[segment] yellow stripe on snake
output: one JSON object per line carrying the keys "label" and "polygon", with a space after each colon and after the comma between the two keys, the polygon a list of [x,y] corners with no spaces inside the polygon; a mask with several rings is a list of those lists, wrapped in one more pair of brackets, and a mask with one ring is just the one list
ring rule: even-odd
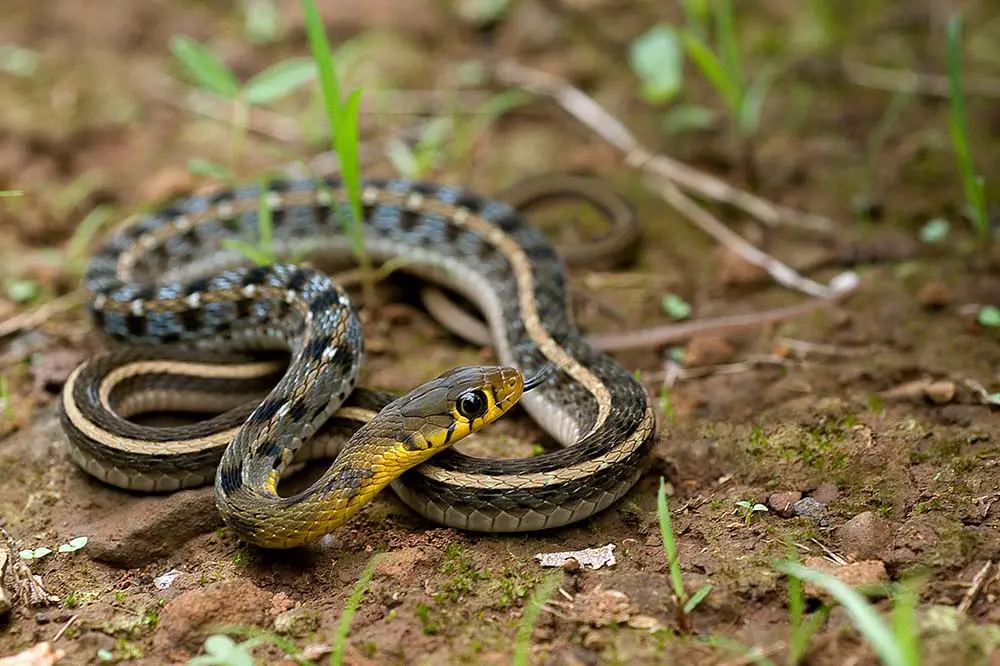
{"label": "yellow stripe on snake", "polygon": [[[451,289],[478,307],[487,322],[500,366],[455,368],[401,396],[355,386],[366,354],[363,327],[347,293],[323,271],[285,262],[290,255],[347,263],[352,250],[340,222],[351,214],[347,194],[338,179],[271,181],[263,192],[258,184],[186,199],[139,217],[117,232],[93,258],[83,283],[89,314],[113,349],[83,363],[67,381],[59,403],[73,461],[107,484],[147,492],[162,492],[214,483],[216,503],[224,522],[243,540],[267,548],[287,548],[308,544],[335,530],[389,484],[408,506],[431,521],[461,529],[485,532],[535,531],[579,522],[619,500],[639,479],[657,430],[653,408],[644,388],[622,365],[586,342],[567,312],[565,265],[545,236],[509,204],[456,188],[400,180],[362,181],[365,251],[378,263],[403,257],[400,270]],[[563,448],[525,459],[479,459],[458,452],[451,446],[504,415],[518,402]],[[270,209],[278,264],[255,266],[225,241],[257,239],[261,201]],[[331,466],[305,491],[286,497],[277,494],[278,481],[290,462],[334,456]],[[151,427],[133,421],[137,414],[163,411],[204,412],[212,417],[181,427]]]}

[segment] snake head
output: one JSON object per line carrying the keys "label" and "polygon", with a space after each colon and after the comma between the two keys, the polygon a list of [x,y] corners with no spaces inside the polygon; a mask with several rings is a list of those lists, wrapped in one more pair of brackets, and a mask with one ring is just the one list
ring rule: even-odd
{"label": "snake head", "polygon": [[499,366],[460,366],[447,371],[409,393],[396,403],[401,427],[396,438],[407,450],[432,454],[451,445],[504,415],[517,403],[523,393],[525,382],[520,372],[514,368]]}

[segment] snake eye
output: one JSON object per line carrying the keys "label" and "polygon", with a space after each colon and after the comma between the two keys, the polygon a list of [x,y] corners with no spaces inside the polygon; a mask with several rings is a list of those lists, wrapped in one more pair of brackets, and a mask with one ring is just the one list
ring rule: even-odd
{"label": "snake eye", "polygon": [[488,401],[486,395],[480,390],[475,390],[466,393],[460,396],[457,402],[457,411],[464,417],[471,420],[481,417],[485,414],[488,408]]}

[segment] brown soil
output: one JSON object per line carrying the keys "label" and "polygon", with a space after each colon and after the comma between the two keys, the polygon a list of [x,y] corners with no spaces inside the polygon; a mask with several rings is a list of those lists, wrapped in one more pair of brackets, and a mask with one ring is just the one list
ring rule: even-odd
{"label": "brown soil", "polygon": [[[208,488],[153,499],[106,488],[72,465],[65,452],[54,398],[69,369],[99,345],[77,308],[0,342],[13,410],[0,417],[0,522],[24,548],[53,547],[84,534],[91,541],[77,553],[53,553],[30,565],[59,603],[39,609],[15,608],[0,629],[0,657],[57,636],[67,664],[96,663],[101,650],[134,663],[178,663],[195,656],[217,624],[236,623],[277,631],[319,661],[332,641],[350,591],[374,552],[384,553],[350,627],[346,664],[511,663],[520,619],[545,575],[534,554],[615,544],[615,566],[568,572],[532,634],[532,661],[539,664],[748,663],[732,645],[755,647],[784,664],[790,637],[785,579],[770,565],[790,552],[853,583],[919,577],[925,663],[999,664],[995,570],[973,591],[975,573],[1000,556],[1000,487],[996,473],[1000,419],[963,381],[969,378],[995,388],[1000,352],[995,330],[976,323],[977,306],[999,303],[997,263],[974,245],[958,212],[962,199],[942,98],[916,97],[891,126],[872,175],[866,169],[869,140],[892,95],[846,82],[839,57],[939,73],[944,71],[943,22],[924,13],[929,3],[871,3],[838,10],[829,48],[810,52],[791,37],[806,33],[806,3],[775,1],[739,14],[749,73],[773,56],[793,63],[769,98],[755,151],[760,196],[837,219],[845,239],[879,240],[884,251],[857,267],[863,282],[857,294],[840,306],[762,329],[692,342],[687,362],[734,363],[785,351],[787,365],[761,364],[681,381],[669,391],[670,415],[662,413],[652,469],[622,502],[585,523],[544,534],[497,536],[461,533],[423,521],[386,492],[324,545],[296,553],[260,552],[242,545],[218,524]],[[61,254],[74,230],[98,204],[112,205],[116,221],[131,209],[202,184],[184,170],[190,157],[228,161],[231,136],[226,122],[193,113],[167,43],[176,34],[207,41],[243,78],[307,48],[297,2],[280,11],[287,30],[275,44],[251,44],[231,3],[8,0],[2,12],[0,47],[16,44],[38,54],[37,70],[25,77],[0,71],[0,189],[24,189],[25,197],[0,201],[0,322],[72,290],[80,274]],[[589,332],[669,323],[660,301],[671,291],[688,300],[697,319],[798,303],[802,297],[743,269],[667,205],[599,139],[541,99],[506,116],[429,177],[491,193],[534,173],[586,169],[599,174],[636,205],[646,237],[628,278],[587,289],[588,269],[573,271],[577,320]],[[625,58],[629,41],[664,16],[658,3],[525,0],[491,36],[503,54],[566,77],[592,94],[659,151],[749,188],[742,161],[722,115],[716,130],[670,135],[663,131],[664,111],[642,102]],[[460,62],[475,57],[483,37],[430,1],[321,3],[335,45],[357,36],[348,83],[375,97],[383,90],[448,90]],[[454,365],[490,358],[490,354],[449,337],[399,284],[380,290],[383,304],[368,327],[372,343],[363,383],[403,391]],[[319,118],[299,95],[256,117],[241,175],[324,151]],[[655,509],[660,476],[667,478],[684,583],[690,593],[709,583],[713,589],[691,615],[693,634],[680,633]],[[835,610],[812,640],[808,664],[879,663],[842,610]],[[523,414],[513,414],[474,443],[501,456],[528,455],[541,432]],[[976,162],[988,185],[997,182],[1000,153],[986,140],[997,121],[991,103],[974,97],[969,104]],[[767,248],[795,265],[806,264],[833,244],[784,230],[769,233]],[[994,63],[996,21],[977,15],[967,21],[970,73]],[[659,397],[665,349],[616,354]],[[954,221],[944,244],[912,248],[920,226],[939,215]],[[692,70],[681,103],[722,108],[717,97]],[[363,129],[369,138],[419,119],[399,113],[366,116]],[[860,223],[852,213],[852,198],[868,191],[879,201],[880,220]],[[36,303],[18,305],[6,297],[19,279],[42,287]],[[735,230],[760,235],[745,215],[715,208]],[[788,354],[788,338],[825,346],[802,357]],[[548,223],[556,242],[572,243],[581,231]],[[735,503],[743,500],[771,507],[744,520]],[[828,263],[810,275],[825,282],[845,267]],[[260,663],[282,663],[280,649],[258,648]],[[180,572],[165,590],[154,581],[171,571]],[[369,174],[393,173],[384,159]],[[930,392],[910,382],[936,381]]]}

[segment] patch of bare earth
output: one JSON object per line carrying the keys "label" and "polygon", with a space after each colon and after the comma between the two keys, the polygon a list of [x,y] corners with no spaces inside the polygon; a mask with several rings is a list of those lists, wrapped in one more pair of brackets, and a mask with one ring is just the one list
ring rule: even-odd
{"label": "patch of bare earth", "polygon": [[[180,663],[197,654],[217,624],[252,625],[282,634],[315,659],[325,658],[354,584],[374,553],[383,554],[351,625],[348,664],[509,663],[528,600],[546,575],[534,554],[615,545],[616,564],[595,570],[569,566],[531,636],[534,662],[569,666],[614,663],[741,663],[737,654],[702,639],[717,635],[782,659],[790,638],[785,579],[770,566],[790,553],[855,585],[922,576],[921,617],[927,663],[997,664],[997,586],[1000,417],[966,379],[992,387],[1000,357],[995,331],[975,322],[975,305],[1000,305],[995,257],[963,250],[964,233],[934,249],[912,242],[925,220],[957,211],[960,199],[942,106],[928,100],[908,107],[884,146],[875,178],[884,218],[862,229],[851,217],[851,197],[866,184],[862,158],[889,97],[883,92],[846,84],[818,59],[769,96],[757,152],[760,195],[835,218],[849,235],[882,240],[882,250],[869,253],[779,230],[765,234],[735,211],[715,207],[726,222],[797,266],[826,261],[810,275],[823,282],[855,261],[863,284],[844,304],[768,327],[694,339],[679,356],[666,348],[615,353],[664,405],[651,470],[622,502],[586,522],[541,535],[471,535],[429,524],[387,492],[322,545],[292,553],[263,552],[243,546],[221,526],[208,488],[151,498],[103,486],[70,463],[57,417],[56,394],[74,362],[101,347],[77,308],[56,309],[45,322],[0,339],[0,371],[8,380],[11,417],[0,413],[0,523],[24,548],[55,547],[83,534],[90,542],[76,553],[53,553],[28,565],[59,602],[35,608],[19,603],[0,617],[0,657],[49,641],[66,655],[62,663],[95,663],[101,650],[133,663]],[[205,184],[184,170],[189,157],[228,160],[231,135],[225,122],[191,111],[167,42],[178,33],[204,40],[244,78],[285,56],[307,53],[300,12],[283,8],[287,31],[275,45],[255,46],[243,36],[239,14],[204,3],[80,3],[67,0],[5,2],[0,41],[36,50],[39,69],[29,78],[0,73],[0,187],[26,190],[19,200],[0,200],[0,325],[70,292],[80,277],[59,253],[90,209],[107,203],[116,214]],[[333,39],[359,36],[351,81],[371,92],[452,88],[482,39],[491,34],[500,53],[557,74],[589,91],[657,149],[746,187],[739,157],[726,129],[673,136],[663,134],[663,114],[643,104],[625,58],[629,41],[662,17],[660,7],[600,0],[531,1],[494,31],[477,31],[431,2],[320,3]],[[586,330],[604,332],[670,323],[660,304],[667,293],[682,295],[698,318],[763,310],[801,300],[713,244],[652,191],[605,144],[542,101],[505,117],[434,177],[490,193],[531,174],[583,168],[598,172],[633,202],[644,223],[645,237],[634,265],[608,273],[575,268],[571,276],[575,319]],[[380,288],[384,309],[368,326],[372,344],[363,383],[403,391],[453,365],[490,359],[490,353],[455,340],[422,310],[404,280]],[[320,121],[290,102],[255,119],[241,175],[324,150],[323,141],[307,142]],[[680,563],[689,594],[708,583],[713,589],[690,617],[694,635],[679,635],[671,582],[655,512],[660,476],[667,478]],[[839,608],[813,638],[809,664],[878,663]],[[525,455],[544,437],[519,411],[467,446],[496,455]],[[784,42],[799,3],[776,2],[745,11],[746,39]],[[944,52],[894,35],[876,44],[916,63]],[[723,365],[731,370],[691,376],[662,393],[667,354],[692,371]],[[589,231],[583,223],[560,228],[548,218],[544,226],[558,244],[574,244]],[[402,113],[365,119],[368,136],[416,120]],[[44,292],[30,305],[7,298],[15,281],[31,281]],[[988,183],[996,181],[996,156],[979,140],[976,157]],[[692,81],[685,100],[722,109],[710,88]],[[288,663],[275,647],[257,650],[266,663]],[[767,507],[745,516],[738,501]],[[858,36],[851,43],[863,51],[875,43]],[[826,597],[810,587],[810,609]],[[369,173],[393,173],[383,159]],[[874,8],[858,25],[881,20]]]}

